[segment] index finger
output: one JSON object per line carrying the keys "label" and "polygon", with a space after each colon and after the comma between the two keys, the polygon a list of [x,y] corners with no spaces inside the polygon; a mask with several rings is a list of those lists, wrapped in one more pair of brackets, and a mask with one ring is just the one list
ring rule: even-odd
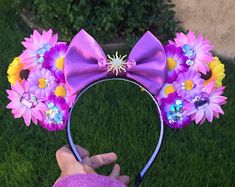
{"label": "index finger", "polygon": [[[59,166],[65,164],[71,163],[74,162],[78,162],[74,156],[71,150],[68,145],[66,145],[62,147],[56,151],[56,158],[59,165]],[[89,156],[89,152],[84,148],[80,146],[76,145],[76,147],[78,151],[82,158],[84,158]]]}
{"label": "index finger", "polygon": [[113,152],[109,153],[101,154],[90,157],[91,158],[85,157],[85,158],[82,163],[85,164],[86,164],[94,169],[96,169],[105,165],[111,164],[115,162],[117,159],[117,155],[114,153]]}

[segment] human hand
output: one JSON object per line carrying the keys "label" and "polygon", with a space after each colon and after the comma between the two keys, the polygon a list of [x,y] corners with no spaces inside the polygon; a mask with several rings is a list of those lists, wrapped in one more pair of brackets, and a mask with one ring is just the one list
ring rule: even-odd
{"label": "human hand", "polygon": [[[81,156],[83,160],[82,162],[78,162],[71,151],[69,147],[67,145],[62,147],[56,152],[56,158],[59,166],[61,170],[61,175],[57,180],[56,182],[65,177],[70,175],[79,174],[97,174],[95,170],[96,169],[101,167],[107,165],[114,163],[117,159],[117,157],[115,153],[111,152],[112,153],[107,153],[96,155],[89,157],[89,152],[85,149],[80,146],[76,146],[78,151]],[[112,171],[109,176],[110,177],[115,179],[118,180],[126,185],[129,184],[130,180],[129,176],[124,175],[120,175],[120,167],[118,164],[114,164],[113,170]]]}

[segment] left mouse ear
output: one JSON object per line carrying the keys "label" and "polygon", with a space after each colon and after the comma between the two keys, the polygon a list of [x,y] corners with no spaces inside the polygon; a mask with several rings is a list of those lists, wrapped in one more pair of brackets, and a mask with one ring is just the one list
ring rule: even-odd
{"label": "left mouse ear", "polygon": [[[81,90],[86,86],[92,82],[98,79],[105,77],[107,74],[105,65],[106,63],[106,56],[99,44],[95,40],[95,39],[88,34],[85,30],[81,30],[72,40],[68,48],[67,52],[65,56],[64,73],[66,82],[69,86],[72,93],[75,94]],[[101,60],[104,65],[100,65]]]}

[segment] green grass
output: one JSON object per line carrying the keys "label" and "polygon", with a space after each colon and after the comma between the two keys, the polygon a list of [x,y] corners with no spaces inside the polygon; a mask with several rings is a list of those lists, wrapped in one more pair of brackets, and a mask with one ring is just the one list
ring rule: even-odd
{"label": "green grass", "polygon": [[[117,81],[104,83],[95,86],[86,92],[79,101],[74,111],[72,121],[72,128],[75,142],[87,148],[93,154],[113,151],[118,154],[118,162],[121,166],[122,173],[130,175],[133,180],[138,171],[143,167],[154,148],[159,131],[159,126],[156,119],[154,104],[145,92],[141,92],[139,88],[124,82]],[[224,83],[227,87],[225,94],[229,99],[227,105],[223,107],[225,115],[211,125],[207,123],[202,126],[193,125],[179,131],[165,127],[164,141],[158,158],[145,177],[142,187],[151,187],[162,186],[171,187],[180,186],[184,187],[221,186],[231,187],[235,185],[234,177],[235,169],[235,139],[234,135],[235,129],[234,123],[235,119],[235,65],[228,60],[224,60],[227,74]],[[22,49],[20,42],[31,33],[16,14],[11,1],[7,0],[0,0],[0,61],[1,65],[0,72],[0,185],[4,187],[27,186],[50,186],[60,174],[55,158],[55,151],[63,145],[67,143],[65,131],[61,132],[50,133],[43,129],[34,125],[27,128],[21,119],[14,119],[10,111],[4,108],[8,102],[5,91],[9,86],[6,77],[7,66],[15,56],[21,53]],[[104,174],[108,173],[111,167],[99,171]]]}

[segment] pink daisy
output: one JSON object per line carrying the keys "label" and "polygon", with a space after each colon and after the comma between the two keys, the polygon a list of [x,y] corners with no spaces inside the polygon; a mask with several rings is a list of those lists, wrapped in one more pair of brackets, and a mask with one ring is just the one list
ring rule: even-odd
{"label": "pink daisy", "polygon": [[46,52],[44,56],[44,60],[45,60],[41,67],[43,67],[48,69],[54,73],[56,78],[61,82],[62,82],[66,81],[64,79],[63,69],[64,71],[64,60],[65,54],[67,50],[68,46],[65,44],[59,44],[49,50],[51,51]]}
{"label": "pink daisy", "polygon": [[190,30],[186,36],[184,33],[177,33],[173,43],[173,41],[169,41],[170,44],[174,44],[177,46],[181,47],[184,53],[188,58],[186,62],[186,64],[190,66],[190,69],[198,71],[204,74],[208,71],[209,71],[208,67],[208,63],[212,61],[213,57],[209,50],[212,50],[212,46],[209,40],[203,38],[201,34],[200,33],[198,37],[195,36],[194,32],[191,31]]}
{"label": "pink daisy", "polygon": [[56,80],[55,78],[49,70],[44,68],[39,68],[32,72],[31,72],[28,78],[29,91],[37,96],[37,97],[45,100],[51,93],[54,89],[56,85]]}
{"label": "pink daisy", "polygon": [[5,90],[8,94],[8,99],[12,100],[11,101],[7,106],[8,109],[12,109],[12,113],[16,119],[17,118],[23,117],[25,122],[26,126],[30,126],[31,119],[36,125],[38,121],[43,119],[43,115],[42,114],[47,108],[37,97],[29,92],[26,91],[28,90],[25,86],[25,81],[22,85],[18,83],[17,81],[15,85],[11,85],[12,90]]}
{"label": "pink daisy", "polygon": [[44,113],[44,116],[42,121],[40,121],[40,123],[42,127],[47,129],[50,131],[63,130],[66,126],[67,121],[69,113],[69,107],[65,100],[62,97],[50,96],[46,102],[45,103],[47,107],[47,109]]}
{"label": "pink daisy", "polygon": [[210,122],[214,121],[213,120],[213,117],[219,118],[219,114],[224,114],[224,113],[220,106],[226,104],[227,97],[223,96],[222,96],[225,87],[220,87],[216,89],[215,89],[214,85],[214,81],[205,86],[200,93],[196,94],[190,102],[190,103],[186,105],[187,115],[191,115],[191,120],[195,120],[196,124],[202,124],[206,119]]}
{"label": "pink daisy", "polygon": [[167,59],[168,78],[168,82],[172,83],[172,82],[176,80],[179,73],[184,72],[188,70],[188,66],[186,64],[186,60],[188,59],[184,54],[181,48],[174,45],[168,45],[164,46],[164,47]]}
{"label": "pink daisy", "polygon": [[43,30],[42,34],[41,34],[36,30],[34,30],[33,35],[30,35],[30,38],[25,38],[25,41],[23,42],[22,43],[25,48],[26,48],[20,56],[20,57],[25,64],[25,68],[34,68],[41,67],[41,65],[44,61],[44,53],[50,50],[51,47],[55,46],[57,42],[58,36],[57,34],[53,35],[52,33],[53,33],[51,29],[47,32]]}
{"label": "pink daisy", "polygon": [[178,94],[180,96],[184,98],[188,98],[195,95],[196,93],[201,92],[202,87],[203,88],[205,80],[204,81],[201,77],[201,74],[195,71],[189,70],[189,71],[182,73],[178,76],[177,80],[173,83],[174,87]]}

